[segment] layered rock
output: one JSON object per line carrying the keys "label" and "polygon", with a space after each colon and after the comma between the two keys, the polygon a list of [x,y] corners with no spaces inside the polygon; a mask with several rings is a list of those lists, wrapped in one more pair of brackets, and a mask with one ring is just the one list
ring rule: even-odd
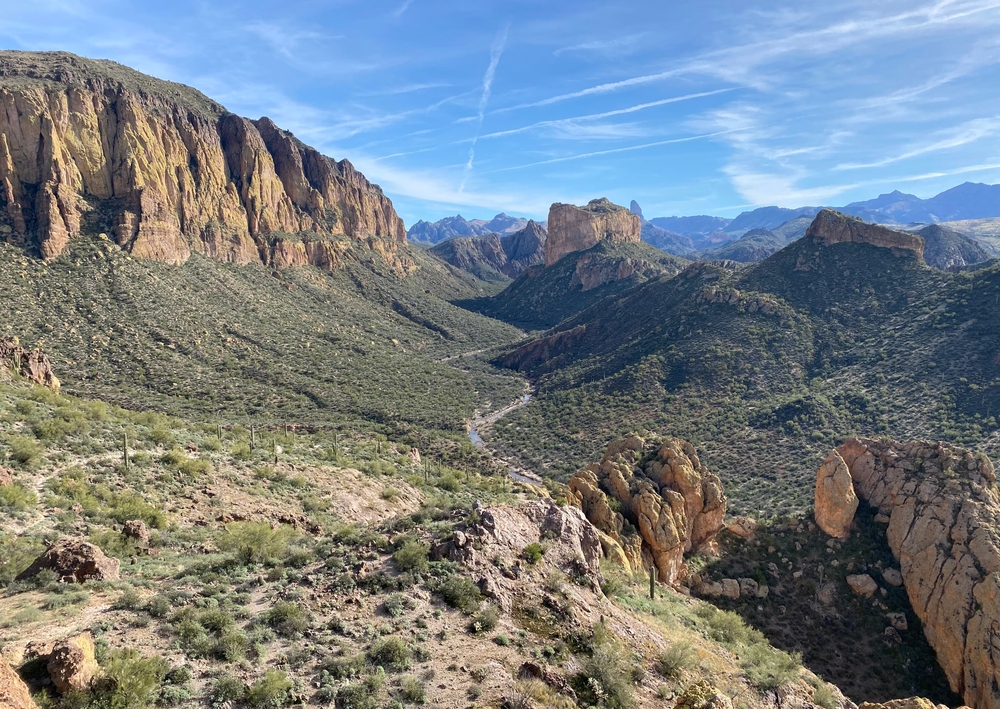
{"label": "layered rock", "polygon": [[815,492],[815,520],[819,527],[829,535],[838,538],[846,538],[859,503],[847,465],[836,450],[832,450],[819,469]]}
{"label": "layered rock", "polygon": [[842,243],[861,243],[889,249],[898,255],[910,253],[923,260],[924,242],[921,237],[893,230],[876,224],[872,224],[830,209],[823,209],[818,213],[804,236],[824,246]]}
{"label": "layered rock", "polygon": [[[386,196],[346,161],[336,162],[303,144],[265,118],[255,121],[235,116],[191,88],[150,78],[113,62],[88,60],[65,53],[0,52],[0,239],[35,248],[44,259],[56,258],[80,232],[105,232],[135,256],[173,263],[183,263],[194,250],[233,263],[311,263],[328,269],[334,262],[324,248],[310,248],[299,241],[322,243],[332,237],[355,242],[379,241],[390,257],[405,240],[404,226]],[[284,243],[289,234],[304,233],[293,248]]]}
{"label": "layered rock", "polygon": [[78,539],[66,538],[55,543],[26,569],[17,576],[17,581],[34,577],[42,570],[49,569],[55,572],[61,581],[83,583],[89,580],[110,581],[119,579],[120,561],[116,558],[107,556],[98,546]]}
{"label": "layered rock", "polygon": [[968,705],[983,709],[1000,709],[1000,495],[992,462],[984,455],[944,443],[918,441],[906,444],[893,441],[851,438],[836,449],[850,473],[856,495],[878,509],[883,519],[888,518],[887,541],[894,556],[899,560],[903,586],[954,692],[961,694]]}
{"label": "layered rock", "polygon": [[60,384],[52,369],[49,359],[40,349],[28,350],[20,346],[17,337],[10,339],[0,339],[0,368],[10,369],[32,382],[58,391]]}
{"label": "layered rock", "polygon": [[4,660],[0,658],[0,707],[7,709],[38,709],[31,697],[27,686],[17,673]]}
{"label": "layered rock", "polygon": [[531,266],[544,263],[545,259],[545,246],[547,239],[547,231],[545,227],[530,219],[524,228],[515,232],[500,237],[501,244],[507,258],[507,264],[503,272],[511,278],[516,278],[523,273]]}
{"label": "layered rock", "polygon": [[609,444],[600,463],[594,463],[574,475],[569,482],[571,501],[580,506],[589,521],[622,549],[632,571],[655,565],[661,582],[675,584],[687,577],[684,553],[693,551],[714,552],[715,536],[722,529],[726,503],[720,479],[702,466],[693,445],[678,439],[645,439],[633,434]]}
{"label": "layered rock", "polygon": [[614,204],[605,198],[593,200],[583,207],[558,203],[551,205],[548,220],[548,237],[546,242],[545,265],[550,266],[568,254],[588,249],[605,240],[620,243],[638,243],[641,239],[641,218],[623,207]]}

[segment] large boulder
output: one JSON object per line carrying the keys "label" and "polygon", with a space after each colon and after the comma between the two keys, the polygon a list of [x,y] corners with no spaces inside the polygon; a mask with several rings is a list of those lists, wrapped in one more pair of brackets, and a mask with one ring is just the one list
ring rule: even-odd
{"label": "large boulder", "polygon": [[117,558],[109,557],[97,546],[79,539],[65,538],[57,542],[33,562],[30,566],[17,576],[17,580],[32,578],[44,569],[50,569],[56,572],[61,581],[83,583],[89,580],[106,581],[118,580],[119,576],[120,562]]}
{"label": "large boulder", "polygon": [[13,475],[11,471],[1,466],[0,467],[0,487],[8,487],[13,485]]}
{"label": "large boulder", "polygon": [[832,449],[819,469],[815,490],[815,518],[818,526],[832,537],[843,538],[847,536],[855,515],[859,502],[854,489],[849,469],[838,452]]}
{"label": "large boulder", "polygon": [[571,501],[578,505],[591,523],[622,546],[633,570],[655,565],[661,582],[675,584],[686,577],[684,554],[692,551],[715,552],[715,537],[724,525],[726,502],[720,479],[702,466],[693,445],[678,439],[646,439],[634,434],[608,444],[601,462],[592,464],[574,475],[569,482]]}
{"label": "large boulder", "polygon": [[53,372],[50,360],[40,349],[28,350],[20,346],[18,338],[14,337],[9,339],[0,339],[0,368],[11,369],[21,376],[36,384],[58,390],[60,386],[60,382]]}
{"label": "large boulder", "polygon": [[89,633],[82,633],[55,644],[48,658],[47,669],[53,684],[61,694],[71,691],[79,691],[86,690],[99,669],[95,656],[95,648],[93,639]]}
{"label": "large boulder", "polygon": [[28,688],[20,677],[6,662],[0,659],[0,706],[4,709],[38,709],[30,695]]}
{"label": "large boulder", "polygon": [[889,440],[850,438],[835,450],[849,470],[855,493],[888,519],[887,544],[899,563],[903,586],[952,688],[969,705],[981,709],[1000,709],[1000,499],[994,467],[988,456],[944,443],[920,441],[901,443]]}
{"label": "large boulder", "polygon": [[548,234],[545,244],[545,266],[551,266],[567,254],[588,249],[603,241],[640,243],[641,237],[642,219],[623,207],[614,204],[605,198],[593,200],[583,207],[567,204],[556,203],[551,205],[548,218]]}

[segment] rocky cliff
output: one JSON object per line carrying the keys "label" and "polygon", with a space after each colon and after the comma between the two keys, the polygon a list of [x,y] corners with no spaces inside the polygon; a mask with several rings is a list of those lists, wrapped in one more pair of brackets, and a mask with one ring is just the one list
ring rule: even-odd
{"label": "rocky cliff", "polygon": [[548,220],[548,238],[546,244],[545,265],[550,266],[567,254],[588,249],[605,240],[617,243],[638,243],[641,239],[641,218],[623,207],[614,204],[605,198],[592,200],[584,207],[558,203],[551,205]]}
{"label": "rocky cliff", "polygon": [[876,224],[872,224],[830,209],[823,209],[816,216],[805,235],[805,239],[811,239],[820,244],[826,246],[842,243],[861,243],[890,249],[896,254],[909,253],[916,254],[918,258],[923,259],[924,242],[920,237],[886,228]]}
{"label": "rocky cliff", "polygon": [[574,475],[568,483],[572,500],[581,507],[588,520],[601,532],[605,554],[632,572],[655,565],[660,582],[675,584],[687,577],[684,554],[693,551],[712,551],[715,537],[722,528],[727,503],[720,480],[702,465],[693,446],[682,440],[647,440],[634,434],[609,444],[600,463],[594,463]]}
{"label": "rocky cliff", "polygon": [[60,383],[53,371],[48,356],[39,349],[27,350],[21,346],[17,337],[10,339],[0,339],[0,369],[9,369],[38,385],[45,386],[58,391]]}
{"label": "rocky cliff", "polygon": [[[821,469],[817,484],[817,520],[829,534],[848,528],[854,513],[846,514],[861,498],[880,511],[878,519],[888,524],[886,538],[893,555],[898,559],[906,592],[953,690],[961,694],[967,705],[981,709],[1000,708],[1000,499],[994,467],[986,456],[944,443],[918,441],[906,444],[893,441],[851,438],[831,452]],[[829,483],[845,467],[853,483],[850,487]],[[821,495],[827,509],[820,510],[820,485],[828,489]]]}
{"label": "rocky cliff", "polygon": [[287,265],[311,263],[324,268],[334,267],[344,250],[337,242],[365,242],[391,260],[405,237],[404,227],[388,198],[345,160],[336,162],[297,140],[266,117],[256,121],[236,116],[191,88],[148,77],[113,62],[91,60],[60,52],[0,52],[0,238],[36,250],[45,260],[59,256],[72,238],[84,232],[105,232],[132,255],[172,263],[183,263],[194,250],[227,262]]}
{"label": "rocky cliff", "polygon": [[508,259],[508,264],[504,273],[510,277],[515,278],[522,274],[531,266],[545,262],[545,246],[547,238],[547,231],[544,226],[530,219],[524,228],[501,237],[501,242]]}

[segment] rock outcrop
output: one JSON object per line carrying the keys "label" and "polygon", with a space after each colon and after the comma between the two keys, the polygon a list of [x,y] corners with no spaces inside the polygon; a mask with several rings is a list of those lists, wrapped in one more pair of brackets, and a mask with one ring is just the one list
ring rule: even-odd
{"label": "rock outcrop", "polygon": [[4,709],[37,709],[37,706],[32,699],[27,686],[17,673],[4,660],[0,659],[0,706]]}
{"label": "rock outcrop", "polygon": [[830,209],[823,209],[818,213],[806,233],[804,238],[813,240],[821,245],[828,246],[840,243],[861,243],[889,249],[898,255],[910,253],[923,260],[924,242],[921,237],[887,228],[876,224],[872,224]]}
{"label": "rock outcrop", "polygon": [[720,480],[702,465],[693,446],[679,439],[646,439],[633,434],[609,444],[600,463],[594,463],[574,475],[568,483],[572,501],[581,507],[588,520],[621,548],[633,571],[655,565],[661,582],[675,584],[687,577],[684,554],[693,551],[713,552],[715,535],[722,529],[726,503]]}
{"label": "rock outcrop", "polygon": [[815,520],[819,527],[829,535],[838,538],[846,538],[859,503],[853,485],[850,472],[837,450],[831,450],[818,472],[815,494]]}
{"label": "rock outcrop", "polygon": [[334,265],[329,241],[364,242],[391,260],[405,238],[404,226],[387,197],[345,160],[337,162],[306,146],[265,117],[255,121],[236,116],[189,87],[153,79],[113,62],[89,60],[65,52],[0,52],[0,238],[34,249],[45,259],[56,258],[79,233],[107,233],[134,256],[181,264],[194,250],[226,262],[286,265],[309,262],[325,269]]}
{"label": "rock outcrop", "polygon": [[83,583],[89,580],[106,581],[118,580],[119,576],[120,562],[117,558],[109,557],[96,545],[75,538],[67,538],[58,541],[39,557],[26,569],[17,576],[17,580],[32,578],[44,569],[52,569],[62,581],[69,582]]}
{"label": "rock outcrop", "polygon": [[516,278],[526,271],[530,266],[545,263],[545,246],[547,239],[547,231],[545,227],[530,219],[523,229],[500,237],[502,247],[507,257],[507,264],[503,272],[511,278]]}
{"label": "rock outcrop", "polygon": [[72,691],[86,690],[99,669],[95,656],[95,647],[91,634],[85,632],[55,644],[48,657],[47,670],[54,686],[62,694]]}
{"label": "rock outcrop", "polygon": [[982,709],[1000,709],[1000,495],[992,462],[984,455],[944,443],[918,441],[905,444],[893,441],[851,438],[835,450],[848,468],[857,494],[888,519],[887,543],[900,565],[902,581],[913,608],[953,690],[962,695],[968,705]]}
{"label": "rock outcrop", "polygon": [[10,369],[34,383],[58,391],[60,384],[52,369],[51,364],[47,356],[38,348],[29,351],[20,346],[17,337],[10,339],[0,339],[0,368]]}
{"label": "rock outcrop", "polygon": [[583,207],[558,203],[551,205],[548,220],[548,237],[546,242],[545,265],[551,266],[567,254],[588,249],[603,241],[638,243],[641,239],[641,219],[626,208],[614,204],[605,198],[593,200]]}
{"label": "rock outcrop", "polygon": [[470,570],[484,594],[509,613],[517,599],[520,579],[527,574],[530,565],[521,558],[526,546],[545,542],[544,559],[547,565],[553,566],[576,577],[589,579],[591,587],[599,590],[601,581],[600,566],[602,550],[599,534],[578,509],[570,506],[559,506],[547,498],[515,507],[501,506],[478,509],[479,521],[453,534],[452,538],[437,550],[438,555],[463,564]]}

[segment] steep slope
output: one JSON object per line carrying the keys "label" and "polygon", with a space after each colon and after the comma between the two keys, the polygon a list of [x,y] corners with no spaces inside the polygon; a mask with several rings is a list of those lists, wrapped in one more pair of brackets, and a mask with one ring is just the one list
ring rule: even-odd
{"label": "steep slope", "polygon": [[454,301],[460,305],[527,330],[546,329],[608,297],[616,295],[651,278],[677,273],[686,264],[684,260],[656,249],[644,243],[616,243],[606,240],[587,250],[570,254],[548,267],[540,265],[529,268],[502,292],[492,298]]}
{"label": "steep slope", "polygon": [[933,221],[950,221],[991,218],[1000,218],[1000,185],[990,185],[967,182],[943,192],[925,201],[925,207],[933,216]]}
{"label": "steep slope", "polygon": [[823,211],[807,235],[759,263],[735,272],[697,263],[671,279],[656,279],[593,305],[541,337],[522,344],[499,360],[530,375],[537,384],[537,398],[494,426],[490,444],[519,460],[523,467],[563,478],[596,453],[585,443],[589,436],[610,437],[635,429],[656,428],[698,443],[704,463],[724,479],[734,513],[802,510],[812,504],[812,473],[828,446],[847,433],[950,440],[1000,454],[1000,351],[996,298],[1000,293],[1000,266],[955,275],[928,267],[921,258],[922,239]]}
{"label": "steep slope", "polygon": [[353,244],[365,244],[400,271],[409,266],[397,253],[405,240],[404,227],[388,199],[347,161],[336,162],[307,147],[265,117],[255,122],[232,114],[192,89],[154,79],[112,62],[89,60],[65,53],[2,52],[0,56],[0,221],[7,242],[27,246],[48,260],[57,256],[81,233],[105,233],[134,256],[181,264],[195,251],[226,262],[272,264],[279,267],[307,263],[328,269],[338,267],[343,253]]}
{"label": "steep slope", "polygon": [[796,240],[804,236],[815,217],[809,216],[801,216],[790,220],[770,230],[784,240],[786,244]]}
{"label": "steep slope", "polygon": [[436,222],[428,222],[421,220],[411,226],[407,233],[407,237],[416,242],[435,244],[448,239],[460,236],[486,236],[492,233],[500,235],[512,234],[525,228],[529,220],[509,216],[504,213],[499,213],[490,221],[480,219],[466,220],[460,214],[453,217],[446,217]]}
{"label": "steep slope", "polygon": [[501,237],[500,241],[508,260],[508,267],[504,273],[513,278],[518,277],[531,266],[544,263],[545,257],[545,246],[547,239],[547,231],[545,227],[530,219],[524,228]]}
{"label": "steep slope", "polygon": [[698,237],[705,237],[714,233],[724,231],[732,220],[727,218],[703,215],[683,217],[657,217],[649,220],[652,224],[668,231],[693,238]]}
{"label": "steep slope", "polygon": [[641,228],[641,239],[652,246],[668,253],[679,256],[686,256],[692,253],[695,249],[693,240],[689,237],[674,233],[656,226],[649,221],[643,220]]}
{"label": "steep slope", "polygon": [[17,248],[0,244],[0,279],[4,285],[4,308],[0,310],[0,333],[19,333],[26,344],[44,343],[70,392],[101,397],[130,406],[207,417],[319,422],[359,418],[391,425],[462,430],[464,420],[488,400],[508,401],[518,396],[522,383],[490,374],[485,367],[463,372],[437,360],[513,341],[519,334],[515,329],[448,304],[445,299],[470,298],[480,292],[474,283],[461,281],[442,262],[417,251],[407,253],[417,270],[402,279],[373,250],[347,252],[343,268],[327,273],[310,267],[273,271],[256,266],[234,266],[195,254],[181,267],[134,259],[112,243],[98,238],[77,237],[63,255],[47,263],[27,257]]}
{"label": "steep slope", "polygon": [[508,269],[508,259],[500,239],[495,233],[486,236],[472,237],[455,237],[438,243],[428,251],[446,262],[483,280],[490,281],[507,281],[504,271]]}
{"label": "steep slope", "polygon": [[764,228],[754,228],[745,233],[736,241],[718,248],[700,252],[700,258],[714,260],[729,260],[744,263],[756,262],[762,260],[782,248],[786,243],[785,239],[768,229]]}
{"label": "steep slope", "polygon": [[928,264],[944,270],[959,268],[988,260],[990,256],[988,252],[974,240],[963,234],[941,225],[935,224],[923,228],[916,232],[924,239],[925,245],[924,255]]}
{"label": "steep slope", "polygon": [[810,217],[814,216],[820,211],[821,207],[804,207],[793,209],[774,207],[763,207],[744,212],[739,215],[728,224],[724,231],[730,234],[741,234],[751,229],[758,228],[764,228],[773,229],[796,217],[806,216]]}

